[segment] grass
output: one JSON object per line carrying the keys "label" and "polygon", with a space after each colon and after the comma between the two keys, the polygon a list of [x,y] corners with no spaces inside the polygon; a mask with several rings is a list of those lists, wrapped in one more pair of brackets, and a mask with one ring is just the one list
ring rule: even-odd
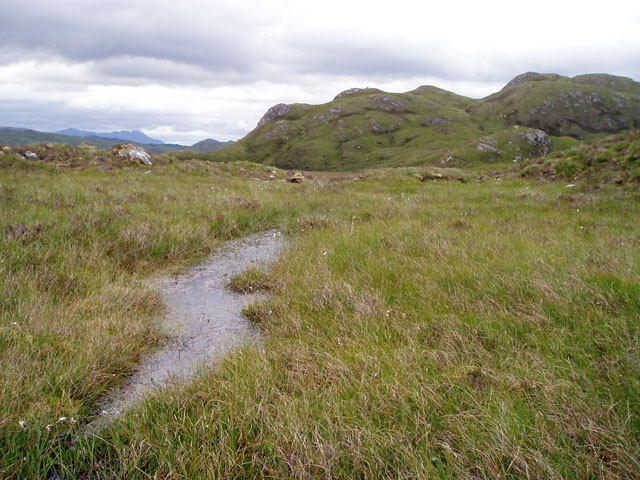
{"label": "grass", "polygon": [[[299,185],[283,182],[284,172],[249,163],[217,164],[195,161],[140,167],[119,166],[111,171],[86,166],[76,169],[11,160],[0,169],[0,368],[0,478],[13,478],[205,478],[636,478],[640,471],[640,359],[638,348],[640,297],[640,194],[634,182],[591,189],[532,179],[483,176],[443,169],[443,179],[421,182],[412,175],[426,169],[376,170],[357,175],[320,175]],[[269,287],[272,299],[246,311],[263,333],[262,344],[241,349],[190,383],[155,396],[95,437],[79,440],[76,435],[101,394],[131,372],[140,357],[162,341],[154,320],[164,307],[146,277],[183,268],[205,257],[224,240],[279,227],[290,240],[286,253],[269,273],[251,270],[232,280],[238,290]]]}
{"label": "grass", "polygon": [[233,277],[228,286],[232,290],[241,293],[246,294],[254,292],[263,291],[263,292],[272,290],[273,287],[272,282],[268,275],[268,273],[258,268],[253,267],[246,270],[240,274]]}

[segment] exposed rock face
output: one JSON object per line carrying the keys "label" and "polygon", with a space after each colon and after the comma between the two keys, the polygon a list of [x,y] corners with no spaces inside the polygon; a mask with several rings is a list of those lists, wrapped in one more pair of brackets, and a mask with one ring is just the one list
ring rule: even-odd
{"label": "exposed rock face", "polygon": [[[564,103],[568,107],[572,106],[577,107],[584,105],[590,105],[596,103],[602,103],[603,101],[599,95],[595,94],[589,94],[584,92],[578,91],[574,92],[570,92],[560,91],[557,96],[558,100]],[[550,103],[544,106],[554,106]]]}
{"label": "exposed rock face", "polygon": [[539,145],[551,146],[552,142],[547,133],[542,130],[537,129],[532,132],[529,132],[525,134],[528,143],[533,146],[541,146]]}
{"label": "exposed rock face", "polygon": [[375,95],[371,95],[370,99],[371,98],[373,105],[371,106],[379,110],[394,114],[404,113],[408,111],[408,103],[405,101],[397,99],[394,99],[387,95],[379,94]]}
{"label": "exposed rock face", "polygon": [[291,176],[287,178],[287,181],[291,183],[303,183],[305,178],[303,173],[299,172],[294,172]]}
{"label": "exposed rock face", "polygon": [[479,143],[477,146],[477,150],[483,152],[483,151],[487,151],[498,152],[498,149],[492,146],[485,143]]}
{"label": "exposed rock face", "polygon": [[277,118],[282,117],[288,115],[292,111],[292,107],[283,103],[280,103],[270,108],[263,116],[258,123],[258,127],[263,125]]}
{"label": "exposed rock face", "polygon": [[421,120],[420,121],[420,125],[425,126],[432,124],[435,125],[446,125],[448,122],[445,120],[438,118],[432,117],[428,117]]}
{"label": "exposed rock face", "polygon": [[131,144],[128,143],[124,144],[115,145],[111,150],[113,154],[132,161],[137,161],[145,165],[152,165],[151,159],[149,154],[141,147]]}

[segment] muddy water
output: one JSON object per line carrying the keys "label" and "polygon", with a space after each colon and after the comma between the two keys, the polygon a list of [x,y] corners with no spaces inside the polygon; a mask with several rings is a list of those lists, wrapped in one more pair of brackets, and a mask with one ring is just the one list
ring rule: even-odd
{"label": "muddy water", "polygon": [[252,266],[267,265],[274,262],[284,247],[284,238],[280,232],[269,231],[227,243],[205,262],[180,275],[160,279],[157,283],[166,303],[168,312],[163,321],[163,328],[171,339],[164,347],[142,361],[137,371],[103,404],[100,416],[88,427],[88,432],[95,432],[138,402],[150,391],[183,382],[211,364],[235,347],[257,340],[257,333],[242,314],[242,308],[262,299],[264,295],[256,294],[243,295],[229,290],[227,286],[233,276]]}

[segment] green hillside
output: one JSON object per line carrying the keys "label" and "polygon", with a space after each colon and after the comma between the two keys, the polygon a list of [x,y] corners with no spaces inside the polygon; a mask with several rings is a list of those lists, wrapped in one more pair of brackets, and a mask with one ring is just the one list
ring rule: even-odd
{"label": "green hillside", "polygon": [[375,89],[352,89],[341,93],[331,102],[318,106],[303,104],[277,105],[268,111],[255,129],[235,144],[220,151],[196,156],[217,161],[246,160],[289,168],[316,170],[351,170],[369,167],[439,164],[459,166],[483,162],[516,162],[576,145],[580,139],[603,133],[613,133],[640,126],[640,84],[630,79],[608,75],[584,75],[572,78],[551,74],[526,73],[515,78],[499,92],[480,100],[471,99],[433,86],[423,86],[406,93],[388,93]]}

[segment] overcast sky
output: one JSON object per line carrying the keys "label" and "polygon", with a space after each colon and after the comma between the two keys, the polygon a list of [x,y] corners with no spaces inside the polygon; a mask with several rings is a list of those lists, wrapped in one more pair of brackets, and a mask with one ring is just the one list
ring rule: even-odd
{"label": "overcast sky", "polygon": [[238,139],[253,129],[265,110],[276,103],[325,103],[346,88],[372,86],[400,93],[428,83],[479,99],[501,88],[511,78],[526,71],[554,72],[566,75],[605,72],[640,79],[640,1],[484,1],[464,2],[325,0],[319,3],[302,0],[165,1],[159,0],[0,0],[0,125],[51,131],[71,127],[100,131],[137,129],[163,141],[190,144],[209,136],[219,140]]}

